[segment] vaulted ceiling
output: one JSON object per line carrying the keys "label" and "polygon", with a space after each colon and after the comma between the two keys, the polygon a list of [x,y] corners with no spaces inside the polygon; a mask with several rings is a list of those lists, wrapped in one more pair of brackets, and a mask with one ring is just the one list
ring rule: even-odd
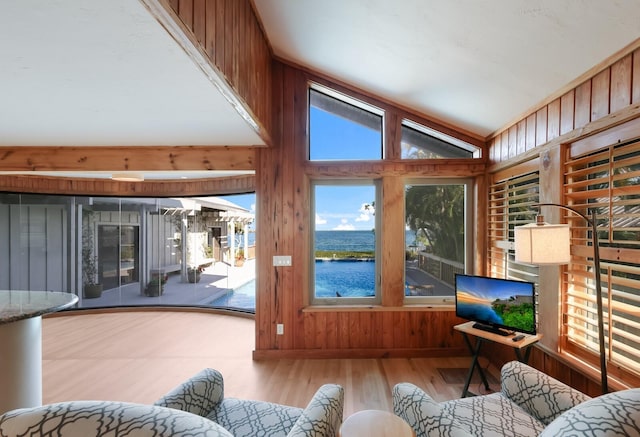
{"label": "vaulted ceiling", "polygon": [[255,5],[276,56],[320,72],[407,107],[484,137],[501,128],[547,97],[555,93],[587,71],[640,37],[640,1],[564,0],[396,0],[327,0],[320,2],[312,0],[255,0]]}

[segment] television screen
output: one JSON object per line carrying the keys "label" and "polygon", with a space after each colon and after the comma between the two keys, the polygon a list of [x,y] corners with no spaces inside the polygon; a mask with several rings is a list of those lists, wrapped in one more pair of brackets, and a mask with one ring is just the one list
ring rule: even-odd
{"label": "television screen", "polygon": [[529,334],[536,334],[535,303],[534,295],[535,291],[535,283],[478,276],[457,274],[455,282],[456,316],[479,323],[478,328],[489,328],[504,335],[506,331],[517,331]]}

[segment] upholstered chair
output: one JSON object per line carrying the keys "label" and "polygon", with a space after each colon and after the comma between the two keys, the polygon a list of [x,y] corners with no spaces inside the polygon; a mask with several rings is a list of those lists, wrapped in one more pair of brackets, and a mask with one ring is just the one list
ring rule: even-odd
{"label": "upholstered chair", "polygon": [[224,428],[209,420],[200,416],[182,411],[157,406],[111,401],[70,401],[29,408],[16,409],[0,415],[0,437],[38,436],[76,437],[99,436],[158,437],[191,437],[195,436],[212,437],[233,437]]}
{"label": "upholstered chair", "polygon": [[433,436],[450,436],[454,437],[469,436],[589,436],[640,435],[640,389],[633,389],[604,395],[594,399],[531,367],[517,361],[506,363],[501,370],[501,391],[493,394],[458,399],[439,403],[434,400],[420,388],[410,383],[397,384],[392,391],[394,412],[410,424],[418,437]]}
{"label": "upholstered chair", "polygon": [[155,405],[178,409],[203,416],[221,425],[236,437],[248,436],[291,437],[332,437],[337,435],[343,416],[344,392],[341,386],[334,384],[325,384],[318,389],[305,409],[268,402],[224,397],[223,378],[221,373],[213,369],[204,369],[180,385],[156,402]]}

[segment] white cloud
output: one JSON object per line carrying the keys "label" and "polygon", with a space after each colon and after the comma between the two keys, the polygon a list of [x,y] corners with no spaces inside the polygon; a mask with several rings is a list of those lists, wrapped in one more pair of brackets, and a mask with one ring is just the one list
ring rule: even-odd
{"label": "white cloud", "polygon": [[362,204],[359,210],[360,214],[355,220],[357,222],[369,222],[373,217],[375,213],[375,209],[369,204]]}
{"label": "white cloud", "polygon": [[251,210],[254,214],[256,210],[256,204],[254,203],[253,202],[250,206],[250,212]]}
{"label": "white cloud", "polygon": [[342,218],[340,224],[332,229],[333,230],[355,230],[355,227],[351,224],[349,223],[348,219],[344,218]]}
{"label": "white cloud", "polygon": [[327,223],[327,220],[325,219],[323,219],[317,214],[316,213],[315,220],[316,225],[322,225]]}
{"label": "white cloud", "polygon": [[355,230],[355,229],[354,225],[350,224],[345,224],[343,223],[333,228],[332,230],[344,231],[345,230]]}

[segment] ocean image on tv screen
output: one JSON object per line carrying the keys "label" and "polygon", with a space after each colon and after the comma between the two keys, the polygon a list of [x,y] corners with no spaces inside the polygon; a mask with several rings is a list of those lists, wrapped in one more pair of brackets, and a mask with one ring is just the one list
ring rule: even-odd
{"label": "ocean image on tv screen", "polygon": [[510,329],[531,333],[535,332],[535,320],[532,285],[530,283],[482,277],[458,275],[456,281],[456,308],[458,316],[483,323],[497,325]]}

